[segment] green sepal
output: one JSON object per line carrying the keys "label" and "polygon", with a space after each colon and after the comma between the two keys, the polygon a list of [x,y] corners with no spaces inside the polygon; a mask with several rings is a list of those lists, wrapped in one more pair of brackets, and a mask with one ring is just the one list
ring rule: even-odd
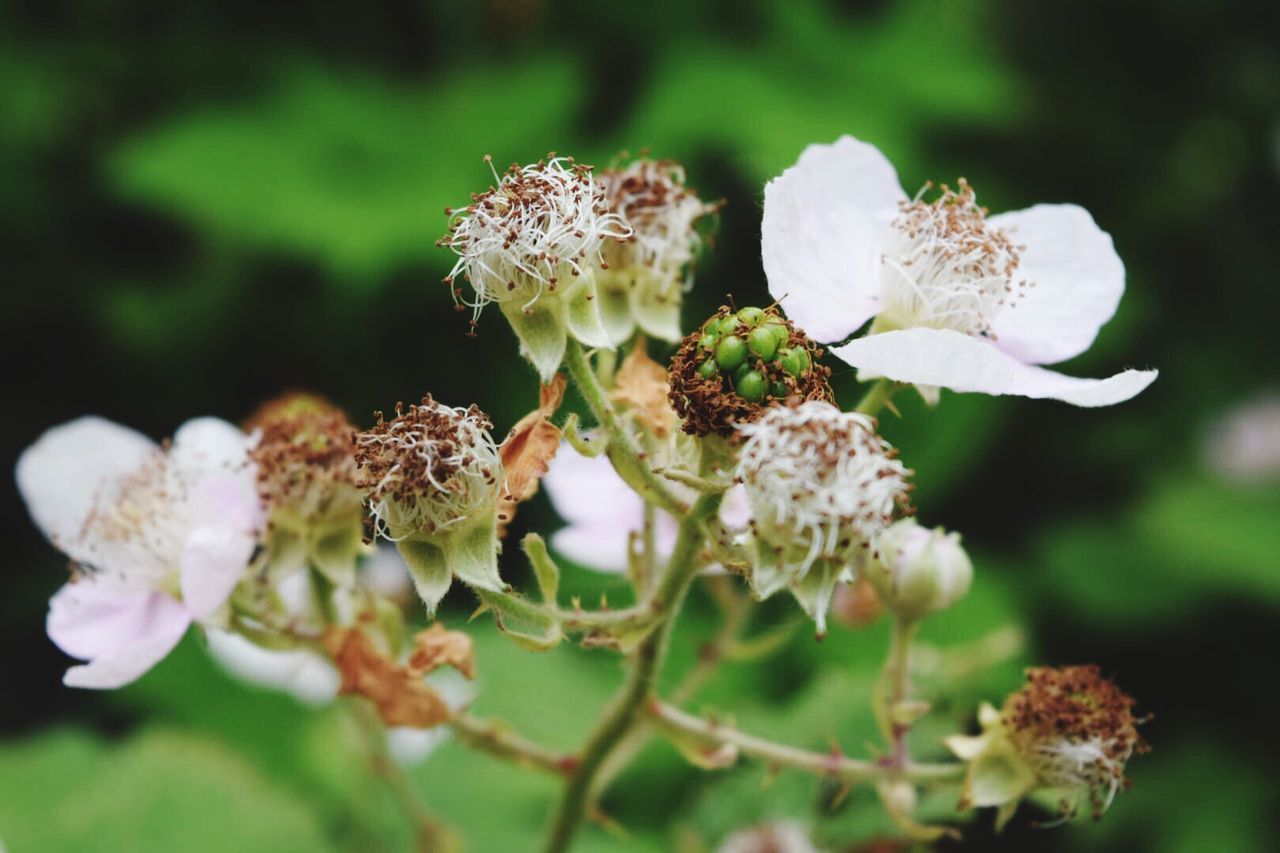
{"label": "green sepal", "polygon": [[804,577],[791,584],[790,591],[810,618],[816,622],[818,636],[826,635],[826,616],[837,584],[841,574],[840,568],[829,561],[820,559],[814,562]]}
{"label": "green sepal", "polygon": [[612,349],[617,344],[605,328],[601,315],[600,299],[597,295],[597,289],[589,271],[585,271],[564,295],[567,306],[567,317],[568,333],[586,347]]}
{"label": "green sepal", "polygon": [[475,588],[474,591],[487,609],[493,611],[500,631],[507,635],[520,646],[530,651],[546,651],[556,646],[564,638],[559,622],[551,612],[511,592]]}
{"label": "green sepal", "polygon": [[613,342],[619,344],[629,339],[635,330],[636,322],[632,312],[631,285],[631,277],[623,272],[610,270],[597,273],[598,308],[603,326]]}
{"label": "green sepal", "polygon": [[366,550],[363,540],[364,531],[361,519],[357,516],[350,521],[334,524],[314,532],[310,549],[310,559],[315,568],[336,586],[350,589],[356,585],[356,567],[359,559]]}
{"label": "green sepal", "polygon": [[460,527],[438,536],[450,568],[457,578],[472,587],[497,591],[505,590],[505,585],[500,578],[497,559],[499,547],[496,511],[489,511],[481,517],[469,520]]}
{"label": "green sepal", "polygon": [[567,343],[568,325],[568,313],[564,301],[557,296],[545,294],[525,311],[516,300],[500,303],[501,310],[511,326],[519,342],[521,352],[534,366],[543,382],[550,382],[556,374],[563,359]]}
{"label": "green sepal", "polygon": [[451,584],[452,574],[444,551],[439,545],[421,538],[405,539],[397,543],[397,549],[405,562],[419,596],[423,601],[429,616],[434,616],[437,606],[448,590]]}
{"label": "green sepal", "polygon": [[559,568],[549,555],[546,544],[542,537],[535,533],[528,533],[522,541],[522,547],[534,571],[543,601],[552,606],[556,605],[560,576]]}
{"label": "green sepal", "polygon": [[659,281],[647,274],[631,291],[630,308],[635,322],[643,332],[655,338],[674,343],[683,337],[680,324],[681,292],[678,283]]}

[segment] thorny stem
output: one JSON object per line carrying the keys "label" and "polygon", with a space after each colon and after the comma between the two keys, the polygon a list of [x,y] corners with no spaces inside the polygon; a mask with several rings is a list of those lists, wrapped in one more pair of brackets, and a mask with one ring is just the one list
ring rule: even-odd
{"label": "thorny stem", "polygon": [[915,634],[918,623],[895,616],[889,651],[876,692],[876,715],[890,751],[889,759],[893,768],[902,769],[910,763],[907,737],[912,724],[900,717],[900,708],[909,696],[909,666],[910,646]]}
{"label": "thorny stem", "polygon": [[419,799],[413,784],[391,757],[387,749],[385,729],[370,707],[361,700],[355,700],[348,705],[364,741],[371,773],[384,780],[394,795],[401,810],[414,829],[415,849],[423,853],[438,853],[459,849],[452,833],[429,812]]}
{"label": "thorny stem", "polygon": [[570,337],[567,346],[564,363],[588,407],[606,433],[611,458],[621,457],[622,465],[614,460],[619,475],[646,500],[678,516],[684,515],[689,509],[653,471],[634,438],[623,426],[617,413],[609,401],[594,372],[580,343]]}
{"label": "thorny stem", "polygon": [[761,759],[773,766],[797,769],[853,783],[901,778],[920,783],[939,782],[957,779],[964,774],[966,765],[959,763],[918,764],[910,763],[899,769],[883,763],[849,758],[837,752],[820,753],[799,749],[747,734],[729,726],[688,714],[666,702],[654,699],[647,707],[648,712],[662,727],[674,732],[698,737],[712,743],[734,746],[739,752]]}
{"label": "thorny stem", "polygon": [[460,742],[470,747],[521,766],[560,775],[566,775],[573,772],[578,762],[573,756],[557,752],[528,740],[510,730],[501,722],[494,720],[482,720],[461,712],[451,719],[448,724]]}
{"label": "thorny stem", "polygon": [[567,850],[586,813],[597,776],[605,762],[641,718],[644,706],[651,696],[655,677],[659,670],[669,642],[673,623],[672,614],[676,613],[700,567],[699,554],[703,547],[702,521],[719,510],[721,495],[702,496],[681,520],[676,544],[667,567],[654,592],[652,601],[660,605],[658,626],[644,639],[630,656],[626,678],[621,688],[589,737],[580,754],[580,764],[569,780],[555,816],[545,849],[549,853],[560,853]]}
{"label": "thorny stem", "polygon": [[874,417],[887,405],[898,388],[898,383],[886,378],[878,378],[867,391],[854,409],[855,412]]}

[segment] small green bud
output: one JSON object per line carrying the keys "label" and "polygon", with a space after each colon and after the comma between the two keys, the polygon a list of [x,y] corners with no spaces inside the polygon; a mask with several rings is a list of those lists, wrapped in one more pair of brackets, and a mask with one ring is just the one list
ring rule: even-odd
{"label": "small green bud", "polygon": [[712,357],[700,363],[697,368],[698,375],[705,379],[710,379],[718,375],[718,369],[715,361]]}
{"label": "small green bud", "polygon": [[765,316],[765,312],[761,309],[757,307],[746,307],[737,311],[737,317],[745,324],[749,326],[756,326]]}
{"label": "small green bud", "polygon": [[774,381],[771,385],[770,391],[772,396],[779,398],[784,399],[788,396],[789,391],[785,383],[780,381]]}
{"label": "small green bud", "polygon": [[767,361],[773,358],[778,348],[777,340],[772,331],[765,327],[758,327],[751,330],[748,337],[748,345],[752,353]]}
{"label": "small green bud", "polygon": [[735,384],[747,373],[753,369],[752,363],[748,360],[738,367],[733,373],[733,380]]}
{"label": "small green bud", "polygon": [[731,335],[721,340],[715,349],[715,359],[719,367],[727,371],[734,371],[745,362],[748,354],[747,344],[739,337]]}
{"label": "small green bud", "polygon": [[736,388],[738,395],[749,402],[756,403],[764,399],[767,383],[763,376],[757,370],[749,370],[736,379]]}
{"label": "small green bud", "polygon": [[719,339],[717,334],[712,331],[708,331],[701,336],[698,343],[699,348],[713,351]]}
{"label": "small green bud", "polygon": [[718,321],[717,328],[720,334],[725,335],[729,335],[734,333],[740,325],[740,321],[736,315],[731,315],[722,318]]}

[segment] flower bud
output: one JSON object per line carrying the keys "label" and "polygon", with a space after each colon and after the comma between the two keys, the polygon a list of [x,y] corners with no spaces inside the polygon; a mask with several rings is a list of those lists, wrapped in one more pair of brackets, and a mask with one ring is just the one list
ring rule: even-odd
{"label": "flower bud", "polygon": [[[437,244],[453,250],[459,258],[444,281],[452,287],[457,305],[471,307],[473,328],[483,307],[494,301],[511,324],[524,355],[534,364],[544,382],[550,382],[562,361],[568,335],[590,347],[611,347],[615,344],[602,323],[595,279],[595,269],[604,262],[602,251],[606,241],[628,239],[632,230],[618,215],[609,212],[603,187],[593,179],[590,167],[574,164],[571,158],[554,158],[526,166],[513,165],[501,177],[494,171],[497,186],[477,195],[466,208],[446,210],[451,217],[448,232]],[[469,299],[456,284],[461,277],[473,291]]]}
{"label": "flower bud", "polygon": [[454,408],[435,402],[428,394],[420,405],[396,406],[396,417],[386,421],[379,412],[375,426],[356,436],[357,485],[367,491],[369,510],[377,533],[396,543],[412,574],[420,596],[431,613],[447,591],[453,574],[471,586],[497,591],[505,589],[498,573],[497,511],[503,472],[498,449],[491,435],[492,422],[476,407]]}
{"label": "flower bud", "polygon": [[604,261],[597,275],[602,319],[615,344],[627,340],[636,329],[662,340],[677,342],[681,337],[679,317],[682,295],[692,284],[694,262],[702,241],[696,225],[700,219],[719,210],[719,204],[706,204],[685,185],[684,169],[672,160],[657,161],[641,158],[624,167],[605,169],[599,175],[609,210],[623,219],[633,231],[625,241],[605,241],[601,251]]}
{"label": "flower bud", "polygon": [[888,527],[875,539],[873,552],[864,569],[866,577],[874,584],[883,602],[902,618],[914,620],[950,607],[967,593],[972,580],[973,569],[956,533],[947,533],[941,528],[928,529],[921,526],[912,518],[905,518]]}
{"label": "flower bud", "polygon": [[302,564],[312,564],[335,583],[353,586],[356,561],[363,552],[363,494],[356,488],[355,429],[342,411],[319,396],[293,392],[263,405],[246,421],[245,428],[254,441],[250,454],[256,466],[258,489],[268,513],[267,551],[269,563],[276,575],[295,569]]}
{"label": "flower bud", "polygon": [[896,459],[896,451],[875,433],[873,420],[857,413],[844,413],[825,401],[811,401],[793,408],[781,406],[770,409],[757,421],[738,428],[744,439],[735,478],[744,485],[753,516],[751,526],[756,555],[750,579],[757,595],[763,597],[788,587],[817,623],[819,634],[825,633],[825,615],[837,582],[852,579],[852,569],[873,539],[892,521],[895,511],[907,505],[910,472]]}
{"label": "flower bud", "polygon": [[997,830],[1009,821],[1022,798],[1032,791],[1043,789],[1061,792],[1060,814],[1062,821],[1073,817],[1085,802],[1095,820],[1109,808],[1116,794],[1130,784],[1123,774],[1126,763],[1134,753],[1148,750],[1135,728],[1138,722],[1132,712],[1134,700],[1105,678],[1094,665],[1057,668],[1041,667],[1028,670],[1026,686],[1008,697],[1001,712],[986,704],[978,712],[983,732],[977,737],[953,736],[945,742],[955,755],[969,763],[961,807],[998,806]]}
{"label": "flower bud", "polygon": [[672,360],[669,373],[670,401],[683,420],[683,429],[688,434],[733,436],[735,426],[755,421],[773,406],[789,401],[797,403],[809,400],[834,401],[828,381],[830,370],[816,362],[823,351],[773,308],[746,307],[735,311],[724,305],[702,327],[686,337]]}

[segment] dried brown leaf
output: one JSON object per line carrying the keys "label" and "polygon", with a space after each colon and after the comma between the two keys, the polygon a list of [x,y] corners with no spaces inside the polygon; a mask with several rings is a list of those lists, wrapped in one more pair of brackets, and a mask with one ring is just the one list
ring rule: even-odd
{"label": "dried brown leaf", "polygon": [[417,728],[430,728],[448,720],[452,714],[446,703],[423,679],[422,673],[409,667],[399,665],[385,656],[362,630],[334,628],[326,634],[325,643],[341,675],[340,694],[363,696],[374,704],[381,719],[387,726],[409,726]]}
{"label": "dried brown leaf", "polygon": [[434,622],[430,627],[415,636],[415,647],[409,658],[408,667],[417,673],[425,675],[445,665],[452,666],[468,679],[473,679],[475,674],[474,663],[474,651],[472,639],[466,633],[446,629],[440,622]]}
{"label": "dried brown leaf", "polygon": [[499,536],[505,534],[506,526],[515,515],[517,504],[529,499],[536,493],[539,479],[547,473],[549,463],[559,448],[561,432],[550,420],[562,401],[566,385],[565,375],[559,374],[549,383],[541,386],[539,407],[522,418],[511,430],[499,449],[506,477],[498,508]]}
{"label": "dried brown leaf", "polygon": [[668,399],[669,391],[667,370],[649,357],[643,342],[638,342],[629,355],[624,359],[615,376],[611,399],[625,406],[658,438],[664,438],[675,428],[677,416]]}

